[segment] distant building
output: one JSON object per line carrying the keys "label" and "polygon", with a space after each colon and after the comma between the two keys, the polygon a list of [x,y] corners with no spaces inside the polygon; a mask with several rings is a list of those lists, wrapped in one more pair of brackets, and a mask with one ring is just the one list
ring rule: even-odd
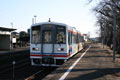
{"label": "distant building", "polygon": [[91,38],[89,39],[93,42],[100,42],[100,37],[94,37],[96,38]]}
{"label": "distant building", "polygon": [[10,50],[11,46],[11,31],[13,31],[17,29],[9,28],[0,27],[0,50]]}
{"label": "distant building", "polygon": [[86,41],[88,41],[88,35],[87,34],[83,34],[85,42]]}

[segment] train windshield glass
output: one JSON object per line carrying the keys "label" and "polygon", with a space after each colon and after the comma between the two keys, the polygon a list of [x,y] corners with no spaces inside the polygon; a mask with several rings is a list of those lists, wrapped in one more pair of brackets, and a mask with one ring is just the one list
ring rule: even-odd
{"label": "train windshield glass", "polygon": [[65,26],[62,26],[56,25],[56,44],[65,44],[66,42],[65,30]]}
{"label": "train windshield glass", "polygon": [[52,41],[52,32],[50,31],[44,31],[44,37],[42,38],[44,38],[43,42],[48,44],[49,43],[53,42]]}
{"label": "train windshield glass", "polygon": [[36,26],[32,27],[32,43],[35,44],[40,43],[40,26]]}

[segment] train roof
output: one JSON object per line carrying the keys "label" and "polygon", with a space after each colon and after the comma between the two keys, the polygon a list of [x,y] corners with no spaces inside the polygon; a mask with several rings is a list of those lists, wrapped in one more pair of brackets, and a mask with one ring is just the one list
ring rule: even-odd
{"label": "train roof", "polygon": [[41,23],[36,23],[31,25],[34,26],[46,24],[53,24],[57,25],[68,26],[67,24],[55,22],[39,22]]}
{"label": "train roof", "polygon": [[55,22],[39,22],[41,23],[37,23],[30,25],[34,27],[34,26],[46,24],[51,24],[64,26],[69,27],[67,28],[71,29],[76,32],[80,33],[82,36],[81,32],[79,32],[76,28],[63,23]]}

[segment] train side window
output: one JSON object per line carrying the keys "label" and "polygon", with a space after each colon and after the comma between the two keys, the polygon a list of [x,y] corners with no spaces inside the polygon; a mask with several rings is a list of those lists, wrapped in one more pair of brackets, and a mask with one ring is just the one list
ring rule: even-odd
{"label": "train side window", "polygon": [[71,39],[70,37],[71,41],[70,44],[72,44],[72,40],[73,42],[72,37],[73,36],[72,32],[70,32],[71,34],[70,33]]}
{"label": "train side window", "polygon": [[33,27],[32,28],[32,36],[31,34],[32,38],[31,40],[32,42],[34,44],[40,43],[40,26],[35,26]]}
{"label": "train side window", "polygon": [[76,39],[77,41],[77,35],[75,35],[75,40],[74,38],[75,42],[76,43],[77,43]]}
{"label": "train side window", "polygon": [[73,43],[75,43],[75,37],[74,33],[72,37],[73,39]]}
{"label": "train side window", "polygon": [[75,38],[74,33],[72,37],[73,43],[75,43]]}
{"label": "train side window", "polygon": [[70,32],[68,32],[68,43],[70,46],[71,37]]}
{"label": "train side window", "polygon": [[77,43],[77,40],[76,42],[77,38],[77,35],[73,34],[73,43]]}
{"label": "train side window", "polygon": [[79,44],[80,42],[80,34],[79,36]]}
{"label": "train side window", "polygon": [[76,40],[78,44],[79,42],[79,34],[77,34],[77,40]]}

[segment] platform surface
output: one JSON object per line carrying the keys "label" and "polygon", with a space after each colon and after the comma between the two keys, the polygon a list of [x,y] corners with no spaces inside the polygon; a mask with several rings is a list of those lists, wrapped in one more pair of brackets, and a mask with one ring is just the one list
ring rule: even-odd
{"label": "platform surface", "polygon": [[[104,50],[100,44],[91,44],[91,47],[89,49],[88,48],[88,47],[84,50],[80,52],[72,58],[65,63],[50,74],[43,79],[44,80],[120,80],[120,57],[116,56],[116,59],[114,63],[113,60],[113,56],[111,52],[108,49],[104,48]],[[76,65],[75,64],[73,68],[73,65],[80,57],[81,57],[81,58]],[[86,53],[84,52],[88,49],[88,50]],[[72,66],[72,67],[70,70],[69,68]]]}

